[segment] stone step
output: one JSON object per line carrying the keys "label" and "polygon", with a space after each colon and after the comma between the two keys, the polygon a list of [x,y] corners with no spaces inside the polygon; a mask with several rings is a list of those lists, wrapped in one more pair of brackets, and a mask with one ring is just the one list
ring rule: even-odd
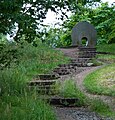
{"label": "stone step", "polygon": [[79,99],[77,98],[68,98],[58,97],[60,98],[56,97],[57,98],[53,97],[55,98],[50,98],[49,101],[50,104],[56,106],[65,106],[63,107],[67,106],[65,107],[69,106],[68,107],[72,106],[76,106],[78,104],[75,104],[79,102]]}
{"label": "stone step", "polygon": [[52,80],[60,78],[58,74],[40,74],[33,77],[36,79],[41,80]]}
{"label": "stone step", "polygon": [[38,89],[54,89],[55,88],[54,85],[40,85],[36,86]]}
{"label": "stone step", "polygon": [[32,86],[28,86],[31,88],[35,88],[39,90],[40,90],[53,89],[55,89],[55,84],[53,85],[42,85]]}
{"label": "stone step", "polygon": [[95,56],[95,54],[79,54],[78,57],[83,58],[94,58]]}
{"label": "stone step", "polygon": [[68,71],[72,69],[74,69],[75,71],[76,67],[71,65],[71,63],[68,64],[62,64],[58,65],[60,69],[70,69]]}
{"label": "stone step", "polygon": [[[58,74],[61,75],[66,75],[76,72],[76,68],[73,69],[72,67],[71,69],[65,68],[65,70],[60,70],[62,69],[58,70],[54,70],[53,72]],[[75,65],[74,67],[76,67]]]}
{"label": "stone step", "polygon": [[51,85],[55,84],[57,80],[34,80],[27,83],[29,84],[27,85],[31,86],[35,86],[40,85],[38,86],[43,85]]}
{"label": "stone step", "polygon": [[68,69],[64,67],[57,67],[59,68],[55,68],[53,71],[53,72],[58,74],[61,75],[66,75],[71,73],[70,69]]}
{"label": "stone step", "polygon": [[87,63],[78,63],[76,62],[74,63],[75,62],[71,63],[73,65],[79,67],[87,67]]}
{"label": "stone step", "polygon": [[60,75],[67,75],[71,73],[72,72],[66,72],[62,71],[64,72],[60,71],[56,71],[56,73],[58,73]]}
{"label": "stone step", "polygon": [[69,60],[72,62],[78,62],[83,63],[84,62],[88,62],[92,59],[90,58],[76,58]]}
{"label": "stone step", "polygon": [[55,84],[57,80],[36,80],[28,82],[29,88],[30,90],[35,89],[38,93],[43,94],[54,94],[56,90],[55,88]]}
{"label": "stone step", "polygon": [[78,47],[78,51],[96,51],[96,48],[92,47]]}

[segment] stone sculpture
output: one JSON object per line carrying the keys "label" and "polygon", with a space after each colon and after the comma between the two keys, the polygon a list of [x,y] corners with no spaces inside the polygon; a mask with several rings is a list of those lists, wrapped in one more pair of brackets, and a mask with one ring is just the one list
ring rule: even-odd
{"label": "stone sculpture", "polygon": [[[87,22],[83,21],[81,22],[80,22],[73,27],[71,36],[72,40],[72,46],[84,47],[93,48],[95,47],[97,39],[97,33],[94,27],[94,26]],[[83,40],[86,40],[86,44],[84,46],[82,43]]]}

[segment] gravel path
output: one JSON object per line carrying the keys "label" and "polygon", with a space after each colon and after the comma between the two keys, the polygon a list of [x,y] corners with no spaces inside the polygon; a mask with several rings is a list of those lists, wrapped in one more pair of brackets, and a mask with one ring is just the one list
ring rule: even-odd
{"label": "gravel path", "polygon": [[65,108],[61,107],[63,108],[55,107],[54,109],[57,115],[57,120],[102,120],[102,118],[94,112],[89,111],[85,108],[74,108],[76,107],[72,108],[67,108],[63,107]]}
{"label": "gravel path", "polygon": [[[110,118],[102,118],[94,112],[92,112],[86,108],[78,108],[72,107],[74,108],[70,107],[71,108],[65,107],[54,107],[54,110],[56,114],[57,118],[57,120],[114,120]],[[93,71],[103,66],[99,66],[97,67],[82,67],[77,69],[82,69],[82,71],[81,72],[76,74],[77,73],[74,73],[70,75],[66,75],[61,77],[62,82],[63,81],[69,79],[73,79],[78,87],[79,87],[80,90],[84,92],[86,96],[90,97],[92,99],[97,99],[97,98],[102,100],[103,102],[108,103],[113,110],[115,110],[115,98],[107,96],[101,95],[95,95],[87,92],[87,91],[83,85],[83,81],[86,75],[87,75]],[[57,49],[60,50],[67,56],[74,58],[76,58],[76,53],[75,55],[76,49],[77,48],[71,48],[67,49]]]}
{"label": "gravel path", "polygon": [[[56,113],[57,119],[58,120],[114,120],[110,118],[103,118],[98,115],[94,112],[91,112],[88,108],[84,108],[80,107],[82,108],[75,107],[71,108],[73,107],[54,107],[54,112]],[[114,102],[115,104],[114,98],[107,96],[96,95],[90,94],[87,92],[82,83],[83,83],[84,77],[90,73],[91,72],[101,67],[88,67],[83,69],[85,70],[83,71],[82,72],[78,74],[74,74],[62,76],[61,80],[64,80],[62,81],[72,78],[74,80],[75,80],[76,83],[80,90],[84,92],[86,96],[87,96],[93,99],[94,98],[98,98],[102,100],[106,103],[107,103],[112,107],[110,108],[115,109],[115,105]]]}
{"label": "gravel path", "polygon": [[94,67],[84,71],[76,75],[73,80],[75,80],[76,84],[79,88],[80,90],[84,92],[84,94],[90,98],[100,99],[104,102],[107,103],[115,112],[115,97],[108,96],[102,95],[95,95],[87,92],[87,91],[83,85],[83,81],[86,76],[93,71],[101,67],[99,65],[98,67]]}

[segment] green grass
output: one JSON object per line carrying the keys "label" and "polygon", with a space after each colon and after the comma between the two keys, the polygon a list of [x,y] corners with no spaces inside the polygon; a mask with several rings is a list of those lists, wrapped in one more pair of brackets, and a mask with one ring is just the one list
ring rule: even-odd
{"label": "green grass", "polygon": [[97,59],[103,62],[112,63],[114,63],[115,61],[115,55],[108,55],[110,54],[106,55],[108,54],[102,55],[103,54],[98,54],[97,57]]}
{"label": "green grass", "polygon": [[94,111],[102,116],[109,117],[114,119],[115,117],[115,112],[113,110],[112,111],[110,107],[99,99],[91,99],[93,100],[89,100],[89,106],[92,111]]}
{"label": "green grass", "polygon": [[5,96],[5,95],[0,98],[0,120],[56,120],[55,114],[53,112],[52,108],[50,106],[39,99],[36,98],[38,97],[32,96]]}
{"label": "green grass", "polygon": [[84,84],[87,90],[92,93],[96,94],[107,95],[111,96],[115,96],[115,64],[110,64],[112,65],[108,65],[100,69],[98,69],[98,70],[91,73],[87,76],[86,77],[84,81]]}
{"label": "green grass", "polygon": [[115,116],[114,110],[113,112],[110,107],[106,104],[100,100],[98,99],[92,99],[88,97],[81,91],[79,89],[75,84],[75,82],[71,79],[72,80],[68,80],[64,81],[64,83],[58,86],[59,92],[58,94],[61,96],[65,97],[66,98],[70,97],[73,98],[78,98],[80,101],[75,104],[78,106],[88,106],[86,107],[90,108],[91,111],[94,111],[102,116],[110,117],[114,118]]}
{"label": "green grass", "polygon": [[99,54],[97,55],[97,59],[103,61],[101,62],[114,63],[115,61],[115,44],[105,44],[97,46],[97,51],[100,52],[108,52],[113,54],[114,55],[106,54]]}
{"label": "green grass", "polygon": [[[43,102],[36,97],[33,97],[33,94],[36,94],[36,91],[30,91],[27,86],[27,82],[33,79],[34,76],[38,74],[42,74],[50,72],[54,68],[59,64],[67,63],[68,62],[68,58],[64,57],[62,53],[58,51],[56,51],[43,44],[38,44],[38,47],[34,47],[30,44],[27,43],[22,46],[12,43],[14,44],[11,44],[7,45],[7,50],[4,57],[2,51],[0,54],[2,58],[2,55],[6,63],[10,62],[10,65],[7,67],[2,67],[4,68],[0,70],[0,114],[0,120],[7,120],[5,119],[12,120],[56,120],[55,115],[49,105]],[[9,61],[8,62],[7,58],[8,57],[4,58],[7,55],[12,55],[12,59],[16,60],[13,58],[13,57],[15,53],[8,54],[15,48],[17,57],[16,59],[17,60],[16,64],[13,60]],[[3,51],[5,51],[5,47]]]}
{"label": "green grass", "polygon": [[64,83],[60,85],[59,91],[59,95],[65,97],[66,98],[70,97],[68,98],[78,98],[79,100],[80,101],[75,104],[78,106],[86,106],[87,104],[86,105],[87,101],[87,98],[84,94],[84,93],[80,91],[78,87],[76,86],[74,81],[72,79],[70,80],[66,80],[63,82]]}
{"label": "green grass", "polygon": [[98,52],[109,52],[115,54],[115,44],[101,44],[96,47]]}

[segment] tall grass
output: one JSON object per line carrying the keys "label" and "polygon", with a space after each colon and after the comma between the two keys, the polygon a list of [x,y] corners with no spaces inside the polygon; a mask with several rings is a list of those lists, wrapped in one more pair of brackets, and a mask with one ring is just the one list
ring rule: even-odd
{"label": "tall grass", "polygon": [[[39,99],[34,96],[37,96],[35,90],[31,91],[28,89],[27,82],[28,81],[32,80],[33,76],[39,74],[47,73],[49,72],[55,67],[59,64],[63,63],[68,62],[68,58],[65,58],[62,53],[53,50],[45,45],[39,43],[37,47],[32,46],[31,44],[25,43],[22,45],[18,45],[14,43],[9,43],[7,46],[7,50],[5,54],[6,57],[7,53],[9,56],[9,51],[12,51],[13,48],[17,54],[16,58],[13,56],[15,53],[13,52],[12,59],[16,59],[16,63],[13,61],[7,61],[8,57],[4,58],[5,62],[10,62],[10,66],[2,67],[4,68],[0,70],[0,114],[0,120],[7,120],[5,119],[12,120],[54,120],[56,119],[54,114],[52,111],[51,107]],[[1,50],[5,51],[6,47]],[[3,53],[1,51],[1,58]]]}
{"label": "tall grass", "polygon": [[2,96],[0,99],[0,120],[56,120],[54,113],[52,111],[51,107],[47,104],[33,96],[19,96],[21,97],[17,96]]}
{"label": "tall grass", "polygon": [[59,95],[65,97],[66,98],[70,97],[71,98],[76,98],[80,101],[75,104],[78,106],[86,106],[87,104],[87,100],[88,100],[84,93],[79,90],[79,88],[78,88],[73,80],[67,80],[65,81],[64,81],[62,85],[60,85]]}

